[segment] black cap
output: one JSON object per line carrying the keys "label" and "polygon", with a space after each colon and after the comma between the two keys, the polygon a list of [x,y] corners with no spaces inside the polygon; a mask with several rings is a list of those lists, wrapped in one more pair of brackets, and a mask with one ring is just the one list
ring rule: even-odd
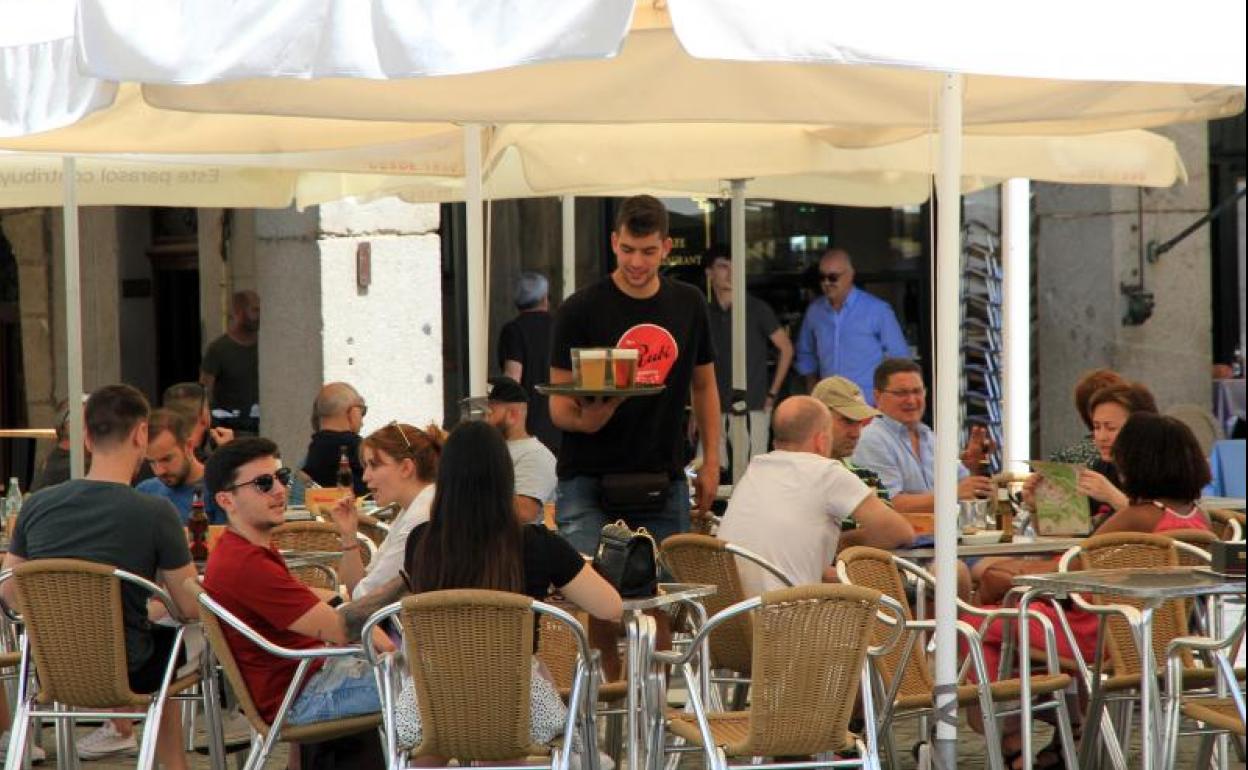
{"label": "black cap", "polygon": [[487,400],[491,402],[514,403],[522,403],[526,404],[530,401],[528,394],[524,388],[512,378],[504,376],[500,376],[489,379],[489,389],[487,393]]}

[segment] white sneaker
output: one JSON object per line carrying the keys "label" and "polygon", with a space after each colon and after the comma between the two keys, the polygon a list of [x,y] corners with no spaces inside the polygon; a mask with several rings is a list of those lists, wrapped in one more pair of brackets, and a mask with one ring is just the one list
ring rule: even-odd
{"label": "white sneaker", "polygon": [[[32,764],[42,764],[46,759],[46,753],[42,747],[32,743],[30,747],[29,757]],[[7,754],[10,738],[10,731],[4,731],[0,736],[0,763],[7,759]]]}
{"label": "white sneaker", "polygon": [[133,733],[129,736],[124,736],[119,733],[111,720],[104,722],[100,727],[91,733],[77,740],[77,751],[80,758],[88,760],[123,754],[137,754],[137,742]]}

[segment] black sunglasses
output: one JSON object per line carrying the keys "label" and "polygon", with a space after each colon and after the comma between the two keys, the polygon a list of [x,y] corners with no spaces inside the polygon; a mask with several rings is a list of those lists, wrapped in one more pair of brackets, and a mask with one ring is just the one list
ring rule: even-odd
{"label": "black sunglasses", "polygon": [[826,283],[832,283],[834,284],[838,282],[843,273],[824,273],[820,272],[820,281]]}
{"label": "black sunglasses", "polygon": [[282,486],[288,488],[291,483],[293,472],[291,468],[284,467],[271,474],[263,474],[248,481],[238,483],[227,487],[222,491],[234,491],[244,486],[254,485],[259,492],[268,493],[272,491],[275,481],[280,482]]}

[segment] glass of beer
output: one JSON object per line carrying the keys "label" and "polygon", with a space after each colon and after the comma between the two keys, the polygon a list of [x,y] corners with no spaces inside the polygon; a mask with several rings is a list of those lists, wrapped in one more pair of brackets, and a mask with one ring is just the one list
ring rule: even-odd
{"label": "glass of beer", "polygon": [[634,348],[612,348],[611,355],[612,371],[614,386],[620,389],[625,389],[634,387],[639,358],[639,351]]}
{"label": "glass of beer", "polygon": [[608,354],[608,350],[600,348],[579,348],[573,350],[574,381],[577,388],[588,390],[601,390],[606,387]]}

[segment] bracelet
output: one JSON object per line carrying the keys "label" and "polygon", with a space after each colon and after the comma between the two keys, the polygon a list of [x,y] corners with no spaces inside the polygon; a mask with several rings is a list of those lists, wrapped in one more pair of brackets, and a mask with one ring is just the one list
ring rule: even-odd
{"label": "bracelet", "polygon": [[344,553],[350,551],[355,550],[359,550],[361,547],[361,542],[357,541],[349,545],[343,546],[341,549]]}

